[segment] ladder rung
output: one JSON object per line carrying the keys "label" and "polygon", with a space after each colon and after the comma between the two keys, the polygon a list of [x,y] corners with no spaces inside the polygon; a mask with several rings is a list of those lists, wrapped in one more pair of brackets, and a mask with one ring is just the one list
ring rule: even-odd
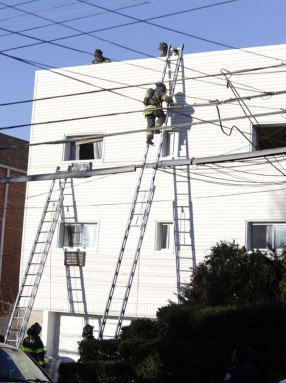
{"label": "ladder rung", "polygon": [[[120,258],[117,262],[117,267],[115,272],[110,294],[108,298],[99,331],[100,338],[104,338],[104,331],[106,323],[110,323],[116,325],[118,330],[120,330],[124,316],[127,302],[129,295],[127,293],[131,287],[135,273],[135,267],[138,259],[147,222],[146,222],[150,213],[150,207],[153,199],[155,187],[155,179],[156,173],[160,159],[163,141],[161,136],[160,144],[157,151],[157,161],[153,168],[148,181],[150,186],[149,189],[140,189],[143,184],[143,179],[144,173],[148,159],[149,147],[147,143],[143,161],[142,168],[136,188],[135,196],[133,200],[133,209],[139,202],[144,208],[144,212],[138,213],[131,212],[129,216],[128,226],[125,232],[120,252]],[[138,237],[138,243],[134,247],[134,259],[130,262],[127,263],[129,269],[128,273],[127,285],[114,284],[115,278],[119,276],[119,267],[125,254],[126,248],[126,242],[130,233],[130,228],[134,227],[142,229],[135,233]],[[171,61],[177,61],[176,68],[171,74],[171,81],[170,96],[172,97],[174,93],[175,87],[180,71],[182,58],[183,46],[181,47],[179,55]],[[166,75],[167,77],[168,65],[170,58],[167,54],[162,79],[163,82]],[[122,302],[121,309],[117,310],[110,309],[113,301],[118,302],[118,301]],[[148,192],[149,194],[146,201],[139,201],[138,194]],[[142,222],[134,224],[131,224],[132,220],[135,216],[142,216]],[[125,288],[127,292],[120,297],[118,296],[121,291],[115,289]],[[114,321],[108,315],[118,315],[118,320]],[[167,118],[165,126],[169,130],[174,131],[171,127],[167,125],[168,120]],[[185,196],[189,193],[180,193]],[[146,170],[145,174],[149,176],[149,174]],[[121,283],[125,280],[120,278]],[[168,49],[170,55],[170,46]],[[181,203],[186,202],[183,199]],[[187,221],[185,219],[180,221]]]}

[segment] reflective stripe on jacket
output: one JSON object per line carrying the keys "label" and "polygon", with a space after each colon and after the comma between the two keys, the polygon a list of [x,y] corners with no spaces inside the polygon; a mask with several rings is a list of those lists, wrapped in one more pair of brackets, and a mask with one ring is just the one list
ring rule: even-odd
{"label": "reflective stripe on jacket", "polygon": [[29,354],[41,367],[45,367],[45,360],[44,358],[45,354],[45,350],[42,342],[39,336],[35,338],[34,338],[27,336],[28,337],[24,338],[22,346],[19,348],[23,351]]}
{"label": "reflective stripe on jacket", "polygon": [[164,94],[157,96],[152,99],[150,99],[150,104],[144,107],[144,116],[147,116],[153,114],[154,110],[162,107],[162,103],[163,101],[172,106],[174,105],[173,99],[169,96],[165,94]]}

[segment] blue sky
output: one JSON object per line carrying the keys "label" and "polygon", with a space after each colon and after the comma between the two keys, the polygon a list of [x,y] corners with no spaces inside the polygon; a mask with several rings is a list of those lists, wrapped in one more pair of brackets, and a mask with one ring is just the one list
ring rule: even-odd
{"label": "blue sky", "polygon": [[[158,45],[160,41],[165,41],[175,46],[185,43],[185,53],[220,50],[224,47],[143,23],[137,23],[132,25],[105,30],[97,30],[132,22],[126,17],[99,9],[96,5],[114,10],[124,7],[130,7],[117,11],[139,19],[147,19],[172,13],[222,2],[223,0],[86,0],[0,0],[0,68],[0,104],[31,99],[33,95],[34,77],[36,67],[17,60],[18,58],[53,67],[75,66],[88,64],[92,59],[95,48],[102,49],[105,56],[117,60],[139,59],[144,57],[143,53],[158,56]],[[156,24],[231,46],[242,48],[264,45],[281,44],[285,43],[285,28],[286,0],[238,0],[232,2],[187,12],[177,15],[151,20]],[[32,105],[31,103],[0,107],[0,128],[13,125],[26,124],[30,122]],[[2,130],[1,132],[25,139],[29,139],[29,128]],[[53,42],[64,46],[56,46],[49,43],[43,43],[39,40],[51,41],[55,39],[61,39]],[[142,52],[137,53],[114,44],[121,45]],[[87,35],[92,31],[98,31],[93,33],[94,37]],[[75,34],[79,36],[65,38]],[[15,58],[4,56],[11,55]]]}

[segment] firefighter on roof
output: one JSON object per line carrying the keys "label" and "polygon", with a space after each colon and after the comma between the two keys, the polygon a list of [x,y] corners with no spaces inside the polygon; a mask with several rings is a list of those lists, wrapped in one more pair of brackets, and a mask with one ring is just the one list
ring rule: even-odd
{"label": "firefighter on roof", "polygon": [[[165,102],[169,105],[173,106],[174,104],[173,99],[167,95],[167,92],[165,84],[161,82],[157,82],[155,89],[151,88],[147,89],[147,91],[143,102],[145,106],[144,113],[147,120],[147,139],[146,144],[154,145],[153,141],[153,137],[154,131],[149,128],[159,127],[158,128],[162,126],[166,119],[166,115],[162,109],[162,103]],[[155,133],[160,133],[160,130],[155,130]]]}
{"label": "firefighter on roof", "polygon": [[106,59],[103,55],[103,53],[100,49],[96,49],[94,53],[95,58],[93,59],[95,60],[92,60],[91,64],[110,63],[111,61],[111,60],[107,58]]}
{"label": "firefighter on roof", "polygon": [[45,354],[45,350],[41,339],[39,335],[41,331],[41,326],[36,322],[28,329],[27,333],[27,337],[24,338],[23,343],[21,347],[21,351],[22,350],[31,356],[40,366],[44,368],[45,366],[45,360],[44,358]]}
{"label": "firefighter on roof", "polygon": [[160,57],[166,57],[168,52],[168,47],[167,43],[163,42],[162,41],[159,45],[160,55]]}

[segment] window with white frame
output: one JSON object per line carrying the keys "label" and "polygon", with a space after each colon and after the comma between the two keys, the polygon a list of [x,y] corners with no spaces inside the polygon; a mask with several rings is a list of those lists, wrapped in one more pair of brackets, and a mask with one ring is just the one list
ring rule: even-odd
{"label": "window with white frame", "polygon": [[89,247],[96,247],[96,243],[98,226],[96,223],[62,223],[61,227],[60,240],[61,247],[77,248],[84,247],[84,248]]}
{"label": "window with white frame", "polygon": [[157,222],[156,233],[156,250],[168,250],[172,248],[172,247],[173,240],[172,242],[173,235],[172,237],[173,229],[172,231],[173,226],[172,222]]}
{"label": "window with white frame", "polygon": [[65,161],[78,160],[93,160],[102,159],[103,135],[94,135],[92,136],[79,136],[67,137],[68,142],[65,147],[64,159]]}
{"label": "window with white frame", "polygon": [[162,157],[167,157],[176,155],[175,154],[174,146],[175,144],[175,133],[173,132],[167,132],[167,130],[164,134],[161,153],[162,153]]}
{"label": "window with white frame", "polygon": [[255,142],[254,143],[258,151],[259,150],[277,148],[286,146],[286,124],[276,124],[266,125],[253,125],[254,131]]}
{"label": "window with white frame", "polygon": [[252,249],[271,250],[279,254],[286,250],[286,222],[281,223],[250,223],[250,239],[249,244]]}

